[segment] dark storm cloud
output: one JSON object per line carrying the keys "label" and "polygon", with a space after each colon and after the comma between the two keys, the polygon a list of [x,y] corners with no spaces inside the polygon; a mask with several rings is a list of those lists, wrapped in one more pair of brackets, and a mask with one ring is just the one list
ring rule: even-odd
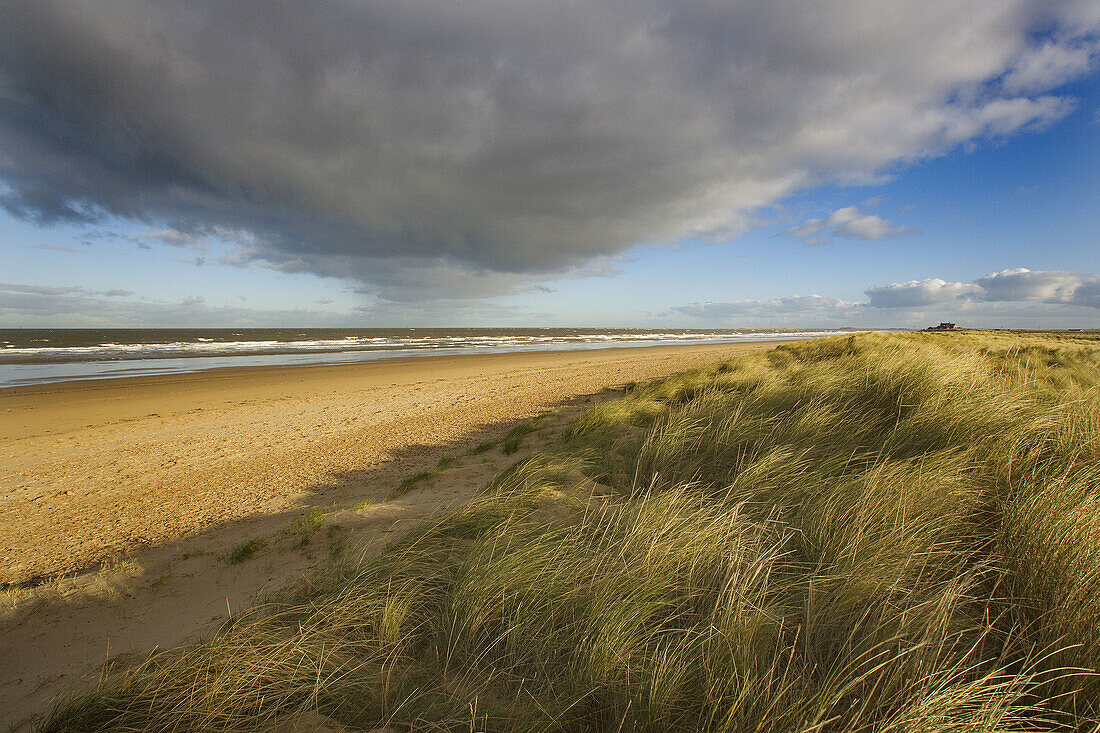
{"label": "dark storm cloud", "polygon": [[831,179],[864,180],[889,164],[930,155],[974,138],[1004,135],[1053,121],[1073,109],[1073,101],[1047,94],[1092,64],[1099,18],[1092,2],[860,0],[806,3],[652,0],[603,2],[231,2],[116,0],[90,3],[6,0],[0,8],[0,205],[22,217],[93,222],[108,215],[144,221],[184,242],[236,232],[239,262],[360,280],[400,298],[485,295],[527,287],[546,274],[576,271],[635,244],[668,241],[685,235],[725,238],[745,228],[755,210],[797,189]]}

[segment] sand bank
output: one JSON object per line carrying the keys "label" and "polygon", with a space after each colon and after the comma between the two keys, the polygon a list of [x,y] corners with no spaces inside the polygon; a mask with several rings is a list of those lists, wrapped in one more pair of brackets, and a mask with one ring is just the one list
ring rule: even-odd
{"label": "sand bank", "polygon": [[252,369],[24,387],[0,392],[0,583],[22,583],[110,560],[144,545],[157,544],[247,516],[280,511],[306,495],[354,495],[362,479],[381,464],[397,459],[409,467],[436,448],[499,422],[528,417],[564,400],[609,386],[671,373],[727,356],[770,347],[769,343],[753,343],[423,358],[351,365]]}

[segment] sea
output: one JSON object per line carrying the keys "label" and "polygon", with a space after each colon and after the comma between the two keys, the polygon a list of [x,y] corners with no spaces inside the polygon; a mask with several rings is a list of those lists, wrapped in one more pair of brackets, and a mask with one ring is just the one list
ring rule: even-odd
{"label": "sea", "polygon": [[723,343],[812,338],[851,331],[847,329],[823,330],[779,329],[500,328],[414,328],[386,329],[336,328],[228,328],[224,329],[0,329],[0,388],[59,382],[195,372],[234,367],[338,364],[423,356],[485,353],[639,347],[658,345]]}

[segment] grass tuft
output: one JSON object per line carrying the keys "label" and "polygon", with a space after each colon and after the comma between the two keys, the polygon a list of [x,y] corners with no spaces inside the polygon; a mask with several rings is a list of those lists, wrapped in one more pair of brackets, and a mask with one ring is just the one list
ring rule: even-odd
{"label": "grass tuft", "polygon": [[543,428],[542,424],[546,416],[540,415],[515,425],[505,436],[502,442],[502,450],[505,455],[511,455],[516,453],[521,446],[524,438],[531,433],[537,432]]}
{"label": "grass tuft", "polygon": [[489,451],[497,447],[501,443],[498,441],[485,441],[468,451],[466,455],[471,456],[479,455]]}
{"label": "grass tuft", "polygon": [[394,497],[402,496],[410,491],[418,485],[432,478],[437,473],[433,470],[424,470],[410,476],[403,480],[394,493]]}
{"label": "grass tuft", "polygon": [[227,560],[228,564],[238,564],[250,559],[261,549],[267,544],[266,540],[260,536],[246,541],[235,547],[228,555]]}

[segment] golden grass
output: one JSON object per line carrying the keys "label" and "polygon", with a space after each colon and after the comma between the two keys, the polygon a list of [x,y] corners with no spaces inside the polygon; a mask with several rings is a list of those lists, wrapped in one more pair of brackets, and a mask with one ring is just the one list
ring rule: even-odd
{"label": "golden grass", "polygon": [[619,400],[594,405],[569,428],[559,451],[524,458],[492,482],[477,500],[422,528],[379,558],[317,578],[308,587],[252,610],[203,644],[156,658],[136,671],[57,707],[42,730],[261,730],[302,711],[317,711],[355,729],[401,724],[414,730],[573,731],[892,731],[1094,730],[1100,722],[1100,367],[1100,343],[1073,336],[980,334],[854,335],[801,343],[634,388]]}

